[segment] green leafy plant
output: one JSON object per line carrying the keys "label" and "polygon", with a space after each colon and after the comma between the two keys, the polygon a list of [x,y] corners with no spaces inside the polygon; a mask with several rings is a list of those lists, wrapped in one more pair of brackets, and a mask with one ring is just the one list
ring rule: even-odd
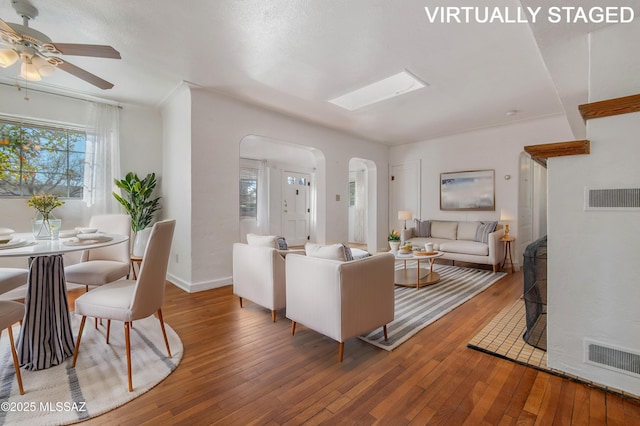
{"label": "green leafy plant", "polygon": [[140,231],[152,225],[154,213],[160,209],[159,201],[161,197],[151,198],[157,183],[155,173],[149,173],[144,179],[140,179],[135,173],[129,171],[123,180],[114,179],[115,185],[127,194],[123,197],[113,191],[113,196],[122,204],[126,211],[131,217],[131,227],[134,232]]}
{"label": "green leafy plant", "polygon": [[399,232],[394,229],[393,229],[389,235],[388,238],[389,241],[400,241],[400,236]]}

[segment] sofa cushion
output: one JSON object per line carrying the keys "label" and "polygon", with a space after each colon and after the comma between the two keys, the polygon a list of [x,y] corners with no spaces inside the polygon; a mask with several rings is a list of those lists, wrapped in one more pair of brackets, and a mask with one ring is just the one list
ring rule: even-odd
{"label": "sofa cushion", "polygon": [[310,257],[314,257],[337,260],[342,261],[346,261],[345,250],[343,244],[324,245],[312,243],[305,243],[305,249],[306,255]]}
{"label": "sofa cushion", "polygon": [[273,235],[259,235],[250,233],[246,235],[247,239],[247,244],[253,246],[260,246],[265,247],[278,248],[277,242],[277,236]]}
{"label": "sofa cushion", "polygon": [[478,226],[474,240],[478,242],[484,243],[488,243],[488,235],[496,230],[498,221],[492,222],[483,222]]}
{"label": "sofa cushion", "polygon": [[457,240],[463,240],[474,241],[476,237],[477,229],[480,224],[480,221],[461,221],[458,223],[457,236]]}
{"label": "sofa cushion", "polygon": [[436,238],[441,238],[445,239],[456,240],[458,223],[457,221],[431,221],[431,237]]}
{"label": "sofa cushion", "polygon": [[425,220],[415,219],[415,221],[414,236],[419,237],[427,237],[427,238],[431,236],[431,229],[430,222],[429,220]]}
{"label": "sofa cushion", "polygon": [[351,248],[352,255],[354,260],[356,260],[371,256],[371,255],[372,254],[365,250],[355,248]]}
{"label": "sofa cushion", "polygon": [[473,255],[489,256],[489,249],[488,245],[480,242],[460,240],[450,241],[444,242],[440,244],[439,249],[441,251],[453,253],[459,253]]}

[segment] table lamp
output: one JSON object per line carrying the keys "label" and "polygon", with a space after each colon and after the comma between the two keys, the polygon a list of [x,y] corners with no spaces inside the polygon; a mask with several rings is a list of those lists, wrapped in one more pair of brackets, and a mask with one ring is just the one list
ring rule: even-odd
{"label": "table lamp", "polygon": [[510,237],[509,233],[510,231],[510,223],[512,220],[511,216],[503,210],[501,212],[500,220],[499,222],[504,225],[505,230],[503,238],[505,239],[509,239]]}
{"label": "table lamp", "polygon": [[412,219],[412,213],[411,211],[407,211],[401,210],[402,211],[398,211],[398,219],[400,220],[404,220],[404,227],[405,231],[407,229],[406,225],[406,221]]}

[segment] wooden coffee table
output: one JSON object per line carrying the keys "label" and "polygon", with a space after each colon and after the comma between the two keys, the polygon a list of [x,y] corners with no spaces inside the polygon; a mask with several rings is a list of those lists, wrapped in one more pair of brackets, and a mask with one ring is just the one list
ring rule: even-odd
{"label": "wooden coffee table", "polygon": [[[395,284],[401,286],[416,287],[417,290],[421,287],[434,284],[440,281],[440,277],[438,273],[433,271],[433,265],[436,259],[444,255],[444,252],[435,252],[432,254],[416,254],[415,252],[407,255],[403,255],[396,251],[395,256],[396,260],[403,261],[404,265],[403,269],[395,270]],[[411,267],[407,268],[407,260],[416,261],[416,267]],[[420,263],[427,261],[429,265],[429,269],[419,267]]]}

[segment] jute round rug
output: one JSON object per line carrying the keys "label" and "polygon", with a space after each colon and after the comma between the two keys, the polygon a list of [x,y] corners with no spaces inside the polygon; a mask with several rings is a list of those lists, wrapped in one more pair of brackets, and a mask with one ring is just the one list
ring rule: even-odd
{"label": "jute round rug", "polygon": [[[8,332],[4,331],[0,343],[0,424],[31,424],[46,425],[75,423],[104,413],[120,406],[148,391],[169,375],[181,361],[183,354],[183,345],[175,331],[165,323],[166,330],[173,358],[168,358],[159,322],[154,316],[143,320],[135,321],[131,333],[131,354],[134,392],[128,392],[124,328],[121,322],[112,322],[109,345],[105,342],[106,322],[96,330],[93,319],[87,318],[75,369],[71,367],[72,356],[56,367],[38,371],[21,370],[25,395],[20,395],[10,350]],[[78,330],[81,317],[71,313],[74,335]],[[13,332],[16,339],[20,328],[15,326]]]}

